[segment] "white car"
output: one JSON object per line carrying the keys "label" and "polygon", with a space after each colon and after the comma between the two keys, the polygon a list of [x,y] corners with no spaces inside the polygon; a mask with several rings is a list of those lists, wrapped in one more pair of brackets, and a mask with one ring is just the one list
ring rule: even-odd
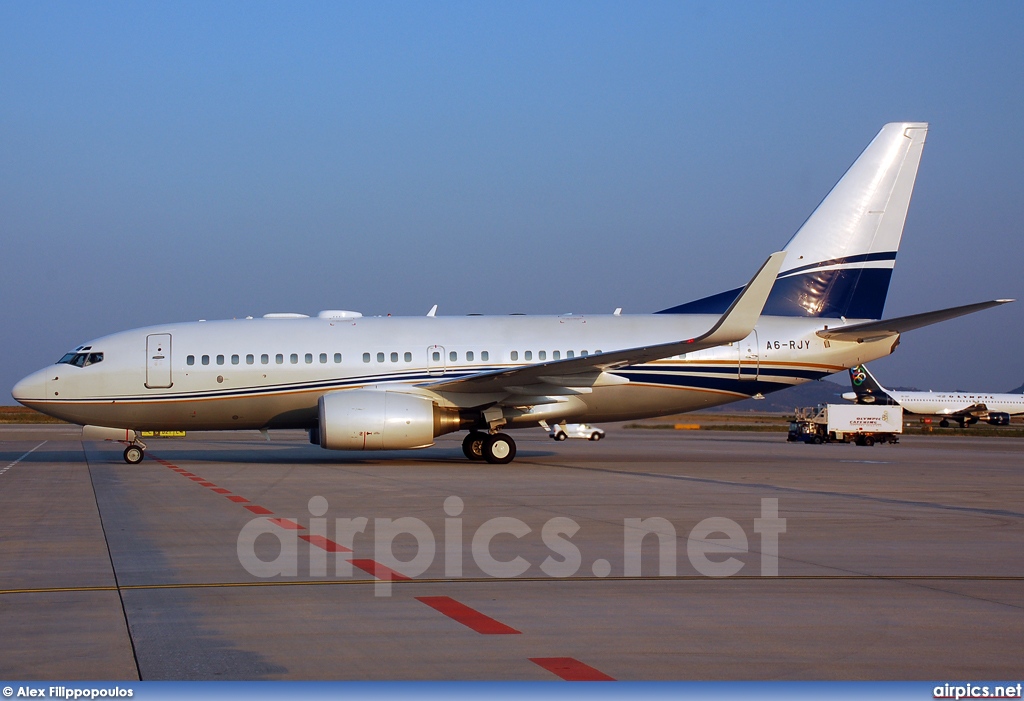
{"label": "white car", "polygon": [[604,430],[584,423],[578,424],[569,424],[557,425],[550,428],[549,434],[555,441],[563,441],[569,438],[577,438],[595,441],[602,439],[605,434]]}

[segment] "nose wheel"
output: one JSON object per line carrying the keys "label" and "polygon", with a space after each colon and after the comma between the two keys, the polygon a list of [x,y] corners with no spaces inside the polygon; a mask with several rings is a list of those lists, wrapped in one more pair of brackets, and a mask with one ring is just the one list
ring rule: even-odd
{"label": "nose wheel", "polygon": [[124,451],[123,456],[126,463],[134,465],[140,463],[145,457],[144,447],[136,444],[130,444]]}

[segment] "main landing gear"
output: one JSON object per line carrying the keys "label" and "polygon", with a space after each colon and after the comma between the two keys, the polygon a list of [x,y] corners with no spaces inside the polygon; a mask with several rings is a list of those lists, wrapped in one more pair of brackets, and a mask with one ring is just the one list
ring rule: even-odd
{"label": "main landing gear", "polygon": [[466,457],[471,460],[484,460],[492,464],[506,464],[511,462],[516,454],[516,446],[512,438],[503,433],[488,434],[478,431],[471,431],[463,441],[463,451]]}
{"label": "main landing gear", "polygon": [[140,442],[136,441],[128,444],[124,451],[123,456],[126,463],[134,465],[135,464],[139,464],[145,458],[145,445]]}

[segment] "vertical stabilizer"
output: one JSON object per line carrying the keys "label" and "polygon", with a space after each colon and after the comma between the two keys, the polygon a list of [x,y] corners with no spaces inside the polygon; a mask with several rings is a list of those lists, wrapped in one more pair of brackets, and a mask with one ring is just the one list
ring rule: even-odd
{"label": "vertical stabilizer", "polygon": [[849,369],[851,385],[856,396],[855,403],[864,404],[893,405],[897,404],[885,388],[881,386],[864,365],[860,365]]}
{"label": "vertical stabilizer", "polygon": [[[928,128],[922,121],[886,124],[874,139],[784,248],[788,255],[764,310],[765,315],[881,319]],[[721,313],[739,291],[731,291],[662,311],[668,313]]]}

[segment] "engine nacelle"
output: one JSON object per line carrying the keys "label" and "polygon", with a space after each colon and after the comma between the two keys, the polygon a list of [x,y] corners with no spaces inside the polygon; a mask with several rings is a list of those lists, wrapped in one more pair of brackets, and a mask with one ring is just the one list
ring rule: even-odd
{"label": "engine nacelle", "polygon": [[1001,412],[989,412],[987,420],[991,425],[1002,426],[1009,426],[1011,417],[1008,413]]}
{"label": "engine nacelle", "polygon": [[387,390],[363,389],[333,392],[319,398],[319,424],[316,438],[322,448],[340,450],[376,450],[421,448],[433,445],[435,436],[460,429],[459,410],[439,407],[426,397]]}

